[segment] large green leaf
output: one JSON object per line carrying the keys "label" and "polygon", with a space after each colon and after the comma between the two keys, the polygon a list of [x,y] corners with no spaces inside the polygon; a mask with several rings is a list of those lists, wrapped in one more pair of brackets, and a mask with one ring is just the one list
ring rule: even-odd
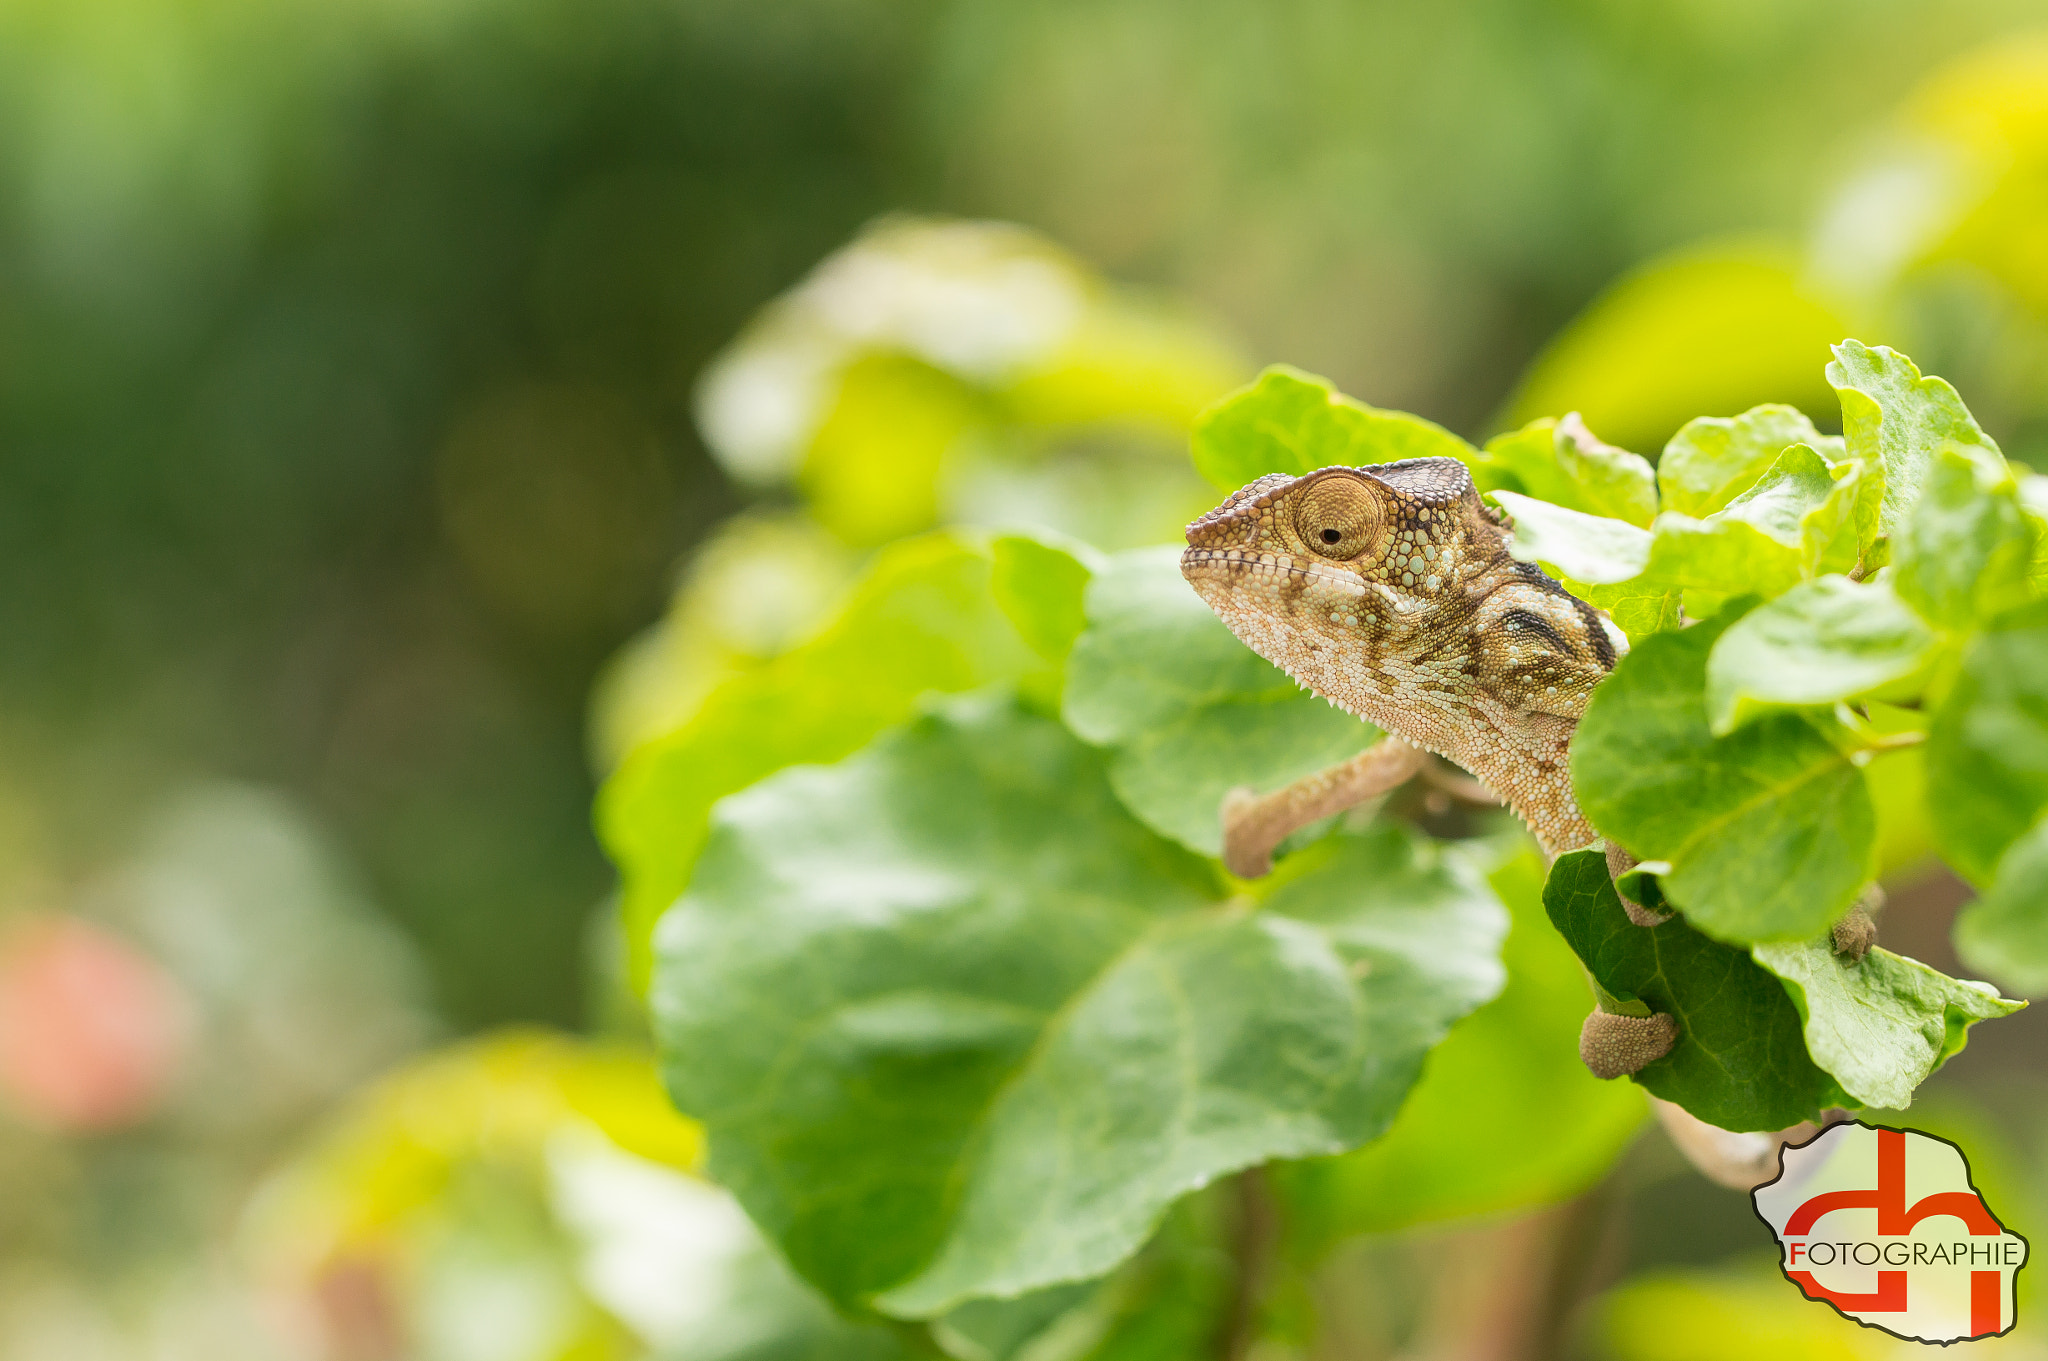
{"label": "large green leaf", "polygon": [[884,549],[832,624],[810,642],[719,686],[684,727],[631,752],[601,789],[596,810],[597,829],[621,876],[622,913],[635,982],[644,985],[648,963],[647,944],[655,921],[688,883],[714,801],[792,763],[837,760],[867,743],[878,731],[909,716],[925,690],[960,691],[1024,674],[1044,664],[1021,641],[990,593],[991,558],[981,546],[966,537],[935,533]]}
{"label": "large green leaf", "polygon": [[1876,818],[1862,772],[1801,715],[1780,712],[1716,738],[1709,726],[1705,693],[1708,654],[1743,611],[1739,604],[1704,624],[1643,639],[1595,691],[1571,747],[1571,770],[1578,801],[1595,827],[1645,860],[1669,862],[1662,890],[1700,929],[1724,940],[1798,939],[1821,931],[1846,910],[1871,874]]}
{"label": "large green leaf", "polygon": [[1265,370],[1253,384],[1227,397],[1197,419],[1191,436],[1195,468],[1220,490],[1232,491],[1268,473],[1298,475],[1332,465],[1367,465],[1421,457],[1453,457],[1470,464],[1478,453],[1453,433],[1412,414],[1375,409],[1338,393],[1324,380],[1278,364]]}
{"label": "large green leaf", "polygon": [[1599,441],[1577,420],[1560,421],[1544,418],[1488,442],[1480,460],[1488,475],[1481,480],[1482,489],[1503,488],[1589,515],[1615,518],[1638,527],[1647,527],[1658,511],[1656,476],[1650,464],[1640,455]]}
{"label": "large green leaf", "polygon": [[1087,629],[1073,647],[1062,714],[1073,731],[1093,743],[1111,748],[1110,781],[1128,808],[1151,827],[1208,856],[1221,853],[1220,804],[1226,791],[1241,784],[1264,794],[1355,755],[1380,737],[1379,731],[1319,699],[1237,640],[1181,577],[1175,548],[1133,550],[1110,558],[1087,588]]}
{"label": "large green leaf", "polygon": [[2028,996],[2048,995],[2048,818],[2042,818],[2012,843],[2001,858],[1989,890],[1960,914],[1955,925],[1955,944],[1963,961]]}
{"label": "large green leaf", "polygon": [[1505,914],[1476,871],[1396,828],[1328,839],[1298,858],[1259,911],[1245,900],[1217,901],[1210,867],[1128,817],[1111,793],[1097,756],[1056,724],[987,695],[950,702],[836,766],[788,770],[722,803],[692,888],[661,924],[653,999],[665,1069],[676,1102],[707,1125],[714,1173],[808,1278],[842,1303],[870,1300],[891,1313],[929,1317],[976,1296],[1005,1296],[1105,1273],[1136,1250],[1175,1200],[1216,1177],[1265,1160],[1344,1151],[1382,1132],[1448,1025],[1499,991]]}
{"label": "large green leaf", "polygon": [[1956,980],[1918,962],[1875,947],[1857,961],[1836,954],[1825,937],[1816,940],[1756,945],[1752,957],[1783,981],[1802,1018],[1808,1054],[1859,1104],[1900,1110],[1909,1105],[1915,1088],[1964,1044],[1969,1024],[2013,1013],[2025,1004],[2001,999],[1989,985]]}
{"label": "large green leaf", "polygon": [[2037,534],[2020,507],[2012,477],[2001,468],[1990,469],[1954,450],[1942,449],[1928,460],[1920,497],[1893,536],[1894,584],[1900,595],[1938,627],[1962,631],[1982,617],[2027,600],[2028,572]]}
{"label": "large green leaf", "polygon": [[1922,676],[1937,652],[1937,639],[1924,622],[1884,582],[1859,584],[1837,575],[1800,585],[1738,619],[1713,645],[1706,670],[1706,706],[1713,732],[1719,735],[1778,708],[1827,704],[1871,695],[1895,697],[1883,692]]}
{"label": "large green leaf", "polygon": [[1632,1080],[1710,1123],[1731,1130],[1777,1130],[1811,1117],[1841,1098],[1837,1084],[1808,1056],[1800,1016],[1782,985],[1744,950],[1715,942],[1675,916],[1651,928],[1634,925],[1620,906],[1602,851],[1591,849],[1567,853],[1553,865],[1543,896],[1548,915],[1598,984],[1616,998],[1639,1001],[1676,1019],[1680,1032],[1670,1053],[1636,1073]]}
{"label": "large green leaf", "polygon": [[1885,477],[1880,520],[1885,533],[1896,532],[1920,495],[1930,462],[1944,449],[1953,450],[1994,475],[2005,468],[1996,444],[1981,430],[1951,385],[1936,376],[1923,377],[1912,360],[1885,346],[1869,347],[1853,339],[1834,346],[1834,360],[1827,365],[1826,376],[1841,400],[1846,448],[1851,457],[1881,464]]}
{"label": "large green leaf", "polygon": [[[1579,963],[1543,914],[1543,863],[1526,850],[1494,872],[1490,879],[1514,920],[1503,954],[1509,982],[1500,995],[1458,1024],[1429,1057],[1422,1077],[1387,1134],[1351,1154],[1284,1165],[1274,1171],[1292,1229],[1311,1253],[1350,1235],[1564,1200],[1586,1189],[1603,1175],[1646,1117],[1645,1103],[1631,1088],[1594,1079],[1577,1057],[1577,1037],[1590,1000]],[[1475,1119],[1473,1102],[1483,1092],[1488,1115]]]}
{"label": "large green leaf", "polygon": [[1688,422],[1666,445],[1655,470],[1663,509],[1702,518],[1722,508],[1753,485],[1791,444],[1820,445],[1825,439],[1801,410],[1782,404],[1759,405],[1733,418],[1701,417]]}
{"label": "large green leaf", "polygon": [[1648,564],[1652,540],[1650,532],[1624,520],[1572,509],[1530,496],[1503,490],[1488,495],[1513,517],[1513,535],[1510,547],[1515,558],[1538,563],[1554,576],[1591,585],[1621,582],[1640,576]]}
{"label": "large green leaf", "polygon": [[1992,619],[1965,652],[1959,677],[1933,718],[1927,746],[1928,800],[1936,837],[1948,862],[1979,886],[1990,883],[1999,860],[2048,804],[2048,601],[2028,605]]}

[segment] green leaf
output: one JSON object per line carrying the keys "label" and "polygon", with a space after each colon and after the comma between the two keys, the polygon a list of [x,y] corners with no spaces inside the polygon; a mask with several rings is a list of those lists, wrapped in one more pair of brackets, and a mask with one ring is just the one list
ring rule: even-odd
{"label": "green leaf", "polygon": [[1964,630],[1981,617],[2024,602],[2028,594],[2028,572],[2037,534],[2019,505],[2013,480],[2002,468],[1993,469],[1946,448],[1928,459],[1922,494],[1893,536],[1894,583],[1899,593],[1929,621],[1946,630]]}
{"label": "green leaf", "polygon": [[1917,1086],[1965,1043],[1968,1025],[2017,1011],[2025,1004],[2004,1000],[1988,985],[1955,980],[1919,962],[1873,947],[1859,962],[1842,958],[1825,939],[1758,945],[1751,950],[1755,960],[1782,980],[1803,1021],[1806,1047],[1813,1060],[1833,1076],[1856,1104],[1897,1110],[1907,1107]]}
{"label": "green leaf", "polygon": [[1734,497],[1725,507],[1708,518],[1708,522],[1737,521],[1754,526],[1759,531],[1787,549],[1801,550],[1805,542],[1804,522],[1808,514],[1822,507],[1836,488],[1829,463],[1807,444],[1795,444],[1783,450],[1753,485]]}
{"label": "green leaf", "polygon": [[606,782],[596,802],[596,829],[621,875],[622,915],[635,986],[644,986],[649,963],[648,942],[655,922],[688,884],[714,801],[790,764],[838,760],[913,712],[919,695],[929,690],[960,691],[1024,674],[1041,665],[991,598],[989,556],[965,537],[938,533],[890,546],[879,554],[835,621],[810,642],[718,686],[685,727],[632,751]]}
{"label": "green leaf", "polygon": [[1237,640],[1181,577],[1175,548],[1140,549],[1110,557],[1085,594],[1088,623],[1071,656],[1062,714],[1069,727],[1089,742],[1111,748],[1110,781],[1127,807],[1149,826],[1208,856],[1221,850],[1220,804],[1228,789],[1242,784],[1264,794],[1355,755],[1379,738],[1378,730],[1319,699]]}
{"label": "green leaf", "polygon": [[1620,519],[1588,513],[1510,491],[1495,491],[1488,495],[1513,517],[1513,536],[1509,548],[1517,559],[1537,562],[1554,576],[1588,584],[1623,582],[1641,575],[1649,561],[1652,538],[1650,532]]}
{"label": "green leaf", "polygon": [[1617,279],[1550,341],[1528,368],[1510,404],[1513,420],[1576,407],[1593,427],[1624,444],[1647,447],[1667,441],[1685,422],[1700,413],[1738,411],[1758,400],[1782,400],[1815,413],[1832,407],[1832,395],[1820,376],[1831,343],[1844,335],[1844,323],[1804,278],[1812,271],[1796,248],[1746,239],[1689,248],[1646,261]]}
{"label": "green leaf", "polygon": [[[1079,1339],[1080,1347],[1058,1345],[1077,1330],[1099,1335],[1107,1321],[1099,1301],[1109,1288],[1104,1282],[1079,1282],[1055,1286],[1007,1299],[972,1299],[932,1323],[932,1334],[949,1356],[971,1361],[1009,1361],[1022,1355],[1034,1355],[1042,1348],[1061,1356],[1079,1356],[1093,1337]],[[1062,1335],[1057,1342],[1049,1337],[1056,1329]]]}
{"label": "green leaf", "polygon": [[1532,466],[1554,465],[1556,418],[1543,417],[1532,421],[1516,430],[1502,433],[1488,440],[1468,466],[1477,488],[1482,492],[1506,490],[1522,494],[1530,494],[1518,470]]}
{"label": "green leaf", "polygon": [[1606,611],[1631,640],[1681,626],[1681,602],[1695,615],[1715,612],[1729,596],[1746,593],[1776,595],[1800,580],[1799,551],[1778,541],[1744,515],[1744,511],[1778,528],[1775,499],[1760,498],[1760,505],[1699,520],[1680,514],[1661,515],[1650,532],[1617,519],[1590,515],[1508,491],[1489,493],[1514,519],[1512,551],[1518,558],[1537,562],[1586,602]]}
{"label": "green leaf", "polygon": [[1935,635],[1886,583],[1857,584],[1837,575],[1800,585],[1735,621],[1712,647],[1706,671],[1706,704],[1712,730],[1718,736],[1778,708],[1829,704],[1862,697],[1900,698],[1889,691],[1921,678],[1938,651]]}
{"label": "green leaf", "polygon": [[723,1261],[699,1266],[690,1286],[713,1297],[686,1336],[660,1349],[660,1361],[909,1361],[923,1350],[914,1350],[883,1321],[844,1318],[791,1271],[767,1243],[751,1232]]}
{"label": "green leaf", "polygon": [[1221,1175],[1270,1159],[1344,1151],[1382,1132],[1449,1024],[1498,992],[1504,912],[1474,870],[1395,827],[1319,842],[1256,912],[1243,900],[1217,902],[1209,867],[1136,823],[1115,801],[1096,755],[1057,726],[995,697],[951,701],[837,766],[788,770],[722,803],[695,882],[661,925],[653,1002],[667,1079],[678,1104],[706,1124],[713,1170],[802,1273],[841,1304],[868,1300],[896,1315],[933,1316],[977,1296],[1006,1296],[1103,1274],[1137,1250],[1175,1199]]}
{"label": "green leaf", "polygon": [[1233,491],[1269,472],[1297,476],[1330,465],[1356,466],[1423,457],[1452,457],[1468,463],[1479,457],[1472,447],[1447,430],[1417,416],[1373,408],[1337,393],[1327,381],[1278,364],[1265,370],[1253,384],[1223,399],[1197,419],[1192,434],[1192,453],[1197,470],[1220,490]]}
{"label": "green leaf", "polygon": [[1756,483],[1790,445],[1818,446],[1826,439],[1800,410],[1783,404],[1765,404],[1732,418],[1702,417],[1688,422],[1667,444],[1655,470],[1663,509],[1701,518],[1719,510]]}
{"label": "green leaf", "polygon": [[992,569],[990,585],[995,601],[1027,644],[1048,662],[1063,664],[1086,623],[1082,598],[1090,578],[1104,566],[1105,557],[1087,544],[1047,531],[999,534],[990,542]]}
{"label": "green leaf", "polygon": [[1922,876],[1937,855],[1926,799],[1926,736],[1929,714],[1872,700],[1862,704],[1865,725],[1879,738],[1917,732],[1923,738],[1919,744],[1898,746],[1876,753],[1864,768],[1877,817],[1877,879],[1887,882]]}
{"label": "green leaf", "polygon": [[[1740,595],[1777,596],[1802,579],[1800,549],[1779,541],[1738,511],[1723,510],[1703,520],[1671,511],[1659,516],[1652,529],[1646,564],[1637,575],[1616,582],[1589,582],[1566,575],[1566,585],[1589,603],[1606,610],[1631,639],[1680,627],[1686,615],[1696,620],[1716,613],[1728,600]],[[1748,512],[1769,520],[1765,507]]]}
{"label": "green leaf", "polygon": [[1682,588],[1644,575],[1613,585],[1595,585],[1567,579],[1564,583],[1573,594],[1599,609],[1606,611],[1615,624],[1632,641],[1656,632],[1679,629],[1684,622],[1681,610],[1684,596]]}
{"label": "green leaf", "polygon": [[1488,442],[1481,459],[1491,484],[1589,515],[1614,518],[1640,528],[1649,526],[1658,509],[1655,471],[1641,455],[1600,442],[1575,415],[1561,421],[1545,418]]}
{"label": "green leaf", "polygon": [[[1276,1167],[1273,1179],[1287,1206],[1288,1223],[1312,1256],[1344,1237],[1569,1199],[1597,1181],[1624,1149],[1647,1115],[1643,1101],[1628,1088],[1594,1079],[1577,1057],[1577,1039],[1589,1000],[1579,963],[1543,915],[1543,863],[1526,850],[1489,877],[1514,920],[1503,954],[1509,981],[1502,993],[1458,1024],[1430,1056],[1423,1075],[1387,1134],[1351,1154]],[[1473,1111],[1482,1093],[1486,1112]]]}
{"label": "green leaf", "polygon": [[1708,617],[1734,596],[1752,594],[1768,599],[1789,589],[1801,579],[1799,553],[1740,516],[1730,516],[1724,511],[1700,521],[1676,513],[1660,516],[1654,530],[1650,563],[1643,576],[1666,583],[1684,592],[1688,613],[1695,618]]}
{"label": "green leaf", "polygon": [[1854,503],[1829,504],[1837,486],[1827,463],[1809,447],[1797,445],[1781,452],[1754,484],[1704,520],[1679,512],[1662,513],[1653,524],[1648,557],[1639,576],[1597,589],[1587,600],[1614,613],[1618,623],[1634,637],[1626,618],[1646,633],[1678,626],[1678,603],[1695,619],[1713,614],[1730,598],[1747,593],[1772,598],[1802,580],[1809,518],[1851,514]]}
{"label": "green leaf", "polygon": [[1830,472],[1836,479],[1825,500],[1801,516],[1798,530],[1802,572],[1809,580],[1826,574],[1849,574],[1861,569],[1864,576],[1885,564],[1890,554],[1879,540],[1879,519],[1884,481],[1882,464],[1850,461],[1830,464]]}
{"label": "green leaf", "polygon": [[1965,962],[2028,996],[2048,995],[2048,818],[2040,819],[2009,846],[1999,862],[1989,890],[1959,915],[1953,932],[1958,953]]}
{"label": "green leaf", "polygon": [[1833,347],[1835,359],[1827,365],[1826,376],[1841,400],[1846,448],[1850,457],[1880,464],[1885,474],[1880,519],[1884,533],[1896,532],[1920,496],[1930,464],[1943,449],[1952,450],[1993,475],[2004,471],[2004,461],[1995,443],[1978,426],[1951,385],[1937,377],[1924,377],[1909,358],[1885,346],[1869,347],[1852,338]]}
{"label": "green leaf", "polygon": [[2030,473],[2015,480],[2018,499],[2035,535],[2035,545],[2027,570],[2029,585],[2036,596],[2048,594],[2048,476]]}
{"label": "green leaf", "polygon": [[1223,1328],[1232,1299],[1236,1264],[1230,1253],[1230,1223],[1224,1209],[1229,1182],[1179,1201],[1144,1251],[1111,1276],[1099,1282],[1053,1287],[1012,1299],[975,1299],[934,1321],[932,1332],[950,1354],[965,1361],[1179,1361],[1205,1353]]}
{"label": "green leaf", "polygon": [[835,397],[812,435],[798,479],[810,511],[816,520],[851,545],[876,545],[930,527],[938,517],[940,484],[945,463],[976,427],[989,421],[988,399],[955,376],[902,353],[882,353],[858,357],[840,373]]}
{"label": "green leaf", "polygon": [[1965,651],[1958,678],[1931,722],[1926,750],[1928,804],[1936,836],[1945,857],[1962,875],[1981,886],[1989,883],[2005,850],[2030,828],[2048,802],[2048,602],[2038,602],[1993,618]]}
{"label": "green leaf", "polygon": [[1676,916],[1651,929],[1634,925],[1622,910],[1601,850],[1587,849],[1561,856],[1552,867],[1543,898],[1548,915],[1600,987],[1613,995],[1635,998],[1676,1019],[1680,1032],[1671,1052],[1634,1075],[1633,1081],[1709,1123],[1731,1130],[1777,1130],[1814,1116],[1841,1096],[1836,1083],[1807,1055],[1800,1016],[1782,985],[1744,950],[1715,942]]}
{"label": "green leaf", "polygon": [[1800,715],[1780,712],[1716,738],[1708,723],[1705,692],[1708,654],[1743,611],[1738,604],[1707,623],[1643,639],[1594,692],[1570,749],[1573,783],[1580,804],[1595,827],[1643,859],[1670,862],[1661,888],[1695,925],[1718,938],[1740,942],[1804,937],[1822,931],[1848,907],[1870,875],[1876,818],[1862,772]]}

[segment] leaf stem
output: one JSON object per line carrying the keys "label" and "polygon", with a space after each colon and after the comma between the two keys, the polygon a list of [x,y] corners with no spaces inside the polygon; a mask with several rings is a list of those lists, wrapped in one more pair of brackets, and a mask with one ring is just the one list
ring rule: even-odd
{"label": "leaf stem", "polygon": [[1844,752],[1853,760],[1866,760],[1875,755],[1916,746],[1927,741],[1927,732],[1923,729],[1885,733],[1876,730],[1865,713],[1845,703],[1837,703],[1834,709],[1836,720],[1854,739],[1854,744]]}

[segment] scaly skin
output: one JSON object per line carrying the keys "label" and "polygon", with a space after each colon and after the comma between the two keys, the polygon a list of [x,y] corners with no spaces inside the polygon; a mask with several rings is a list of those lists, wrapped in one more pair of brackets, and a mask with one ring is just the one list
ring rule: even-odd
{"label": "scaly skin", "polygon": [[1402,739],[1455,761],[1503,796],[1552,857],[1597,839],[1571,794],[1568,746],[1593,686],[1611,671],[1625,642],[1597,612],[1533,566],[1511,557],[1500,518],[1483,505],[1467,471],[1457,460],[1436,458],[1259,478],[1188,527],[1184,577],[1241,640],[1315,693]]}

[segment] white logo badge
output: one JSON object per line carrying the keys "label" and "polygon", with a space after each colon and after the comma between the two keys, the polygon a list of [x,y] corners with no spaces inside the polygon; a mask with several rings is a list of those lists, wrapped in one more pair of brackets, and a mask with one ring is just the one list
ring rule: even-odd
{"label": "white logo badge", "polygon": [[1830,1126],[1807,1143],[1783,1150],[1781,1175],[1751,1192],[1754,1208],[1778,1238],[1783,1272],[1811,1299],[1826,1301],[1846,1317],[1903,1338],[1940,1344],[2006,1333],[2016,1322],[2015,1275],[2027,1256],[2026,1240],[2002,1227],[1971,1182],[1966,1159],[1955,1144],[1928,1134],[1849,1122]]}

